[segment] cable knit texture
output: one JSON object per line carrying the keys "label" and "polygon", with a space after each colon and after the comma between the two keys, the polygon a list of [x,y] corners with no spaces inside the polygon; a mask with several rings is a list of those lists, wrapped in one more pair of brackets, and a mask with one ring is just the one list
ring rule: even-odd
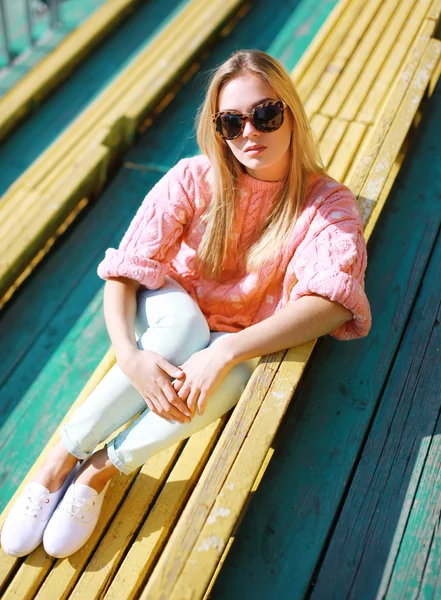
{"label": "cable knit texture", "polygon": [[356,199],[348,187],[325,175],[310,174],[302,213],[294,227],[289,245],[280,248],[273,261],[258,273],[246,273],[244,258],[248,248],[259,237],[263,224],[273,205],[274,194],[283,187],[283,182],[269,182],[258,180],[245,173],[241,176],[237,213],[232,233],[237,243],[237,252],[230,255],[221,282],[199,275],[195,263],[195,256],[205,228],[201,218],[210,199],[211,164],[204,154],[180,160],[148,193],[123,238],[118,249],[110,248],[98,268],[100,278],[123,276],[136,280],[149,289],[161,288],[167,274],[178,281],[198,303],[212,330],[235,332],[263,320],[302,296],[314,294],[339,302],[353,313],[354,318],[330,334],[338,339],[345,340],[363,337],[368,334],[371,324],[370,308],[364,289],[364,276],[367,263],[367,255],[361,219]]}

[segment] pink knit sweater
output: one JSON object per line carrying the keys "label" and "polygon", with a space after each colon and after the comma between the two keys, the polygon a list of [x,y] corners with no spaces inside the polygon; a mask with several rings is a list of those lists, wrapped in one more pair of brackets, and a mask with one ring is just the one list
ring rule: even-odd
{"label": "pink knit sweater", "polygon": [[194,258],[205,228],[201,217],[210,199],[211,164],[204,154],[180,160],[148,193],[124,236],[118,249],[109,248],[98,268],[100,278],[123,276],[139,281],[145,288],[156,289],[164,285],[166,274],[178,281],[197,302],[206,318],[211,330],[235,332],[261,321],[304,295],[316,294],[341,303],[353,313],[354,318],[330,334],[345,341],[367,335],[371,325],[370,307],[364,291],[364,278],[367,256],[360,215],[355,197],[349,189],[328,176],[310,175],[303,211],[294,228],[290,243],[280,248],[272,263],[259,275],[245,272],[243,257],[250,245],[258,236],[262,225],[272,206],[271,197],[284,183],[261,181],[245,173],[241,177],[237,216],[232,234],[237,238],[239,262],[232,257],[220,282],[202,276],[196,271]]}

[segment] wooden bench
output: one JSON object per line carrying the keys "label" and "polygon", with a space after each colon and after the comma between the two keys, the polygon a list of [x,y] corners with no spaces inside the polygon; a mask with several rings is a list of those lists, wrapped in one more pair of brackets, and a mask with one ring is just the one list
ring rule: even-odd
{"label": "wooden bench", "polygon": [[171,88],[180,77],[189,77],[188,68],[196,55],[225,25],[228,20],[239,8],[243,0],[214,0],[208,3],[203,0],[191,0],[124,70],[35,162],[28,170],[11,185],[0,201],[0,307],[8,300],[17,287],[30,272],[29,266],[40,260],[54,242],[52,238],[66,229],[91,198],[99,194],[109,177],[113,166],[132,143],[139,128],[149,113],[163,108],[172,98]]}
{"label": "wooden bench", "polygon": [[36,110],[55,88],[59,86],[72,72],[93,50],[103,39],[107,36],[134,10],[141,0],[113,0],[100,7],[81,25],[75,30],[48,56],[43,60],[0,99],[0,142],[30,113]]}
{"label": "wooden bench", "polygon": [[[164,599],[202,598],[208,592],[230,544],[236,524],[252,492],[257,486],[271,457],[271,443],[314,346],[313,342],[265,358],[257,368],[232,414],[214,423],[185,442],[179,444],[156,456],[135,475],[115,477],[96,532],[85,547],[69,559],[57,561],[46,556],[41,547],[23,561],[0,555],[1,581],[8,586],[4,596],[51,598],[75,592],[75,597],[135,598]],[[440,17],[440,3],[407,2],[394,15],[389,1],[352,2],[339,4],[293,73],[331,175],[345,181],[357,195],[363,212],[366,238],[370,235],[398,171],[408,143],[408,134],[418,120],[424,97],[431,94],[440,72],[441,43],[434,38]],[[75,405],[83,401],[113,363],[115,357],[110,349]],[[384,42],[390,45],[391,31],[396,31],[394,52],[401,48],[401,60],[386,55],[379,61],[377,48]],[[58,436],[54,436],[27,477],[27,481]],[[371,78],[362,98],[357,83],[367,77]],[[353,110],[351,121],[341,117],[343,110]],[[373,89],[381,85],[386,92],[380,99]],[[320,87],[322,98],[316,96]],[[336,105],[329,103],[334,96]]]}

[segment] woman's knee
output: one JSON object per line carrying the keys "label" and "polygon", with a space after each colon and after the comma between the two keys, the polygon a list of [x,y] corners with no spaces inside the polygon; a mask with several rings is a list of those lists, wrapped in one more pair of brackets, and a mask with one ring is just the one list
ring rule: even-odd
{"label": "woman's knee", "polygon": [[167,311],[165,309],[160,318],[151,323],[138,341],[138,348],[155,351],[176,364],[180,364],[184,362],[194,353],[208,347],[210,340],[210,331],[207,321],[197,305],[189,296],[186,302],[181,301]]}

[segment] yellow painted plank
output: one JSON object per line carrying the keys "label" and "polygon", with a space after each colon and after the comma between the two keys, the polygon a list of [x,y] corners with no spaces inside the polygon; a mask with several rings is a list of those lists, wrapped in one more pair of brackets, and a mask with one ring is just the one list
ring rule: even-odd
{"label": "yellow painted plank", "polygon": [[147,588],[149,598],[168,598],[169,593],[186,560],[209,513],[235,459],[248,434],[249,429],[269,388],[285,352],[280,352],[263,358],[255,369],[218,442],[200,478],[197,486],[186,506],[182,516],[172,532],[169,542],[159,558],[158,564],[150,578]]}
{"label": "yellow painted plank", "polygon": [[[58,201],[53,216],[44,209],[48,221],[37,228],[33,223],[29,226],[13,217],[13,227],[7,219],[16,212],[17,194],[24,189],[48,192],[61,182],[66,187],[62,175],[71,178],[72,165],[87,152],[90,146],[101,143],[113,151],[108,160],[114,159],[114,154],[124,150],[120,146],[121,138],[127,137],[127,131],[123,132],[123,125],[129,123],[130,137],[134,132],[136,116],[126,117],[123,111],[129,108],[121,99],[121,79],[117,79],[76,121],[10,189],[0,204],[0,223],[4,223],[8,232],[6,238],[0,238],[5,248],[9,245],[16,232],[14,228],[43,232],[49,237],[60,223],[59,216],[66,208],[60,208]],[[216,0],[208,5],[202,0],[193,0],[178,16],[168,28],[154,40],[136,61],[135,68],[127,68],[123,78],[125,83],[124,94],[134,102],[134,95],[146,108],[158,99],[162,89],[156,86],[155,80],[159,80],[164,84],[178,76],[201,44],[209,38],[212,32],[230,16],[243,0]],[[0,279],[4,281],[3,290],[13,282],[13,278],[3,269],[9,264],[17,277],[18,264],[24,265],[19,253],[23,247],[17,247],[17,259],[8,255],[0,267]],[[31,251],[35,253],[40,249],[46,240],[40,236],[32,241],[24,252],[29,261]],[[37,205],[26,211],[28,223],[32,221],[32,214],[43,214]],[[136,107],[139,118],[144,114],[139,102]],[[66,207],[74,201],[65,195]],[[168,78],[161,80],[161,70],[165,71]],[[83,173],[90,183],[90,173]],[[148,72],[140,77],[139,69]],[[151,64],[156,75],[152,78]],[[208,18],[210,28],[205,27]],[[137,77],[133,81],[133,71]],[[114,94],[118,94],[117,103]]]}
{"label": "yellow painted plank", "polygon": [[441,57],[441,40],[432,39],[407,92],[396,113],[393,122],[386,135],[380,151],[373,163],[372,168],[358,196],[363,222],[366,224],[379,198],[394,163],[398,156],[405,138],[415,116],[419,105],[427,89],[433,71]]}
{"label": "yellow painted plank", "polygon": [[[107,172],[111,158],[111,152],[109,148],[103,145],[92,143],[85,147],[81,154],[73,154],[69,163],[57,178],[50,178],[51,184],[42,188],[33,189],[21,188],[15,196],[15,202],[7,205],[1,215],[4,219],[0,225],[0,254],[4,253],[14,245],[16,239],[27,234],[29,228],[35,229],[35,221],[46,220],[60,211],[65,213],[65,206],[73,204],[72,193],[78,196],[78,189],[87,190],[101,190],[107,178]],[[31,241],[35,238],[30,234],[28,239]]]}
{"label": "yellow painted plank", "polygon": [[320,153],[325,166],[327,167],[331,160],[336,150],[340,144],[349,124],[347,121],[343,121],[339,119],[331,119],[329,124],[320,141]]}
{"label": "yellow painted plank", "polygon": [[109,154],[109,149],[99,145],[83,156],[81,162],[75,166],[68,179],[59,181],[54,189],[44,195],[30,212],[33,218],[30,222],[28,215],[20,230],[20,223],[17,230],[11,226],[11,230],[5,237],[5,243],[10,243],[7,247],[2,249],[0,261],[0,296],[4,294],[13,283],[18,275],[25,269],[28,263],[57,229],[82,198],[98,191],[104,178],[103,173],[107,173]]}
{"label": "yellow painted plank", "polygon": [[[187,500],[195,485],[224,426],[226,418],[224,417],[212,423],[203,430],[193,435],[189,440],[179,460],[169,477],[167,482],[145,522],[106,594],[106,600],[131,600],[138,597],[138,593],[163,547]],[[81,593],[75,592],[75,598],[86,600],[92,599],[87,586],[83,586]],[[86,574],[85,580],[90,579]]]}
{"label": "yellow painted plank", "polygon": [[[392,17],[383,31],[381,37],[374,45],[373,50],[368,60],[361,54],[356,58],[362,66],[358,78],[344,82],[351,87],[350,91],[343,103],[338,96],[334,97],[334,91],[322,111],[327,114],[334,113],[343,119],[354,120],[368,92],[371,88],[388,56],[392,53],[394,58],[394,63],[397,64],[396,45],[406,23],[411,21],[415,27],[420,28],[425,13],[424,6],[420,3],[414,8],[415,0],[400,2],[397,7],[393,7]],[[409,47],[413,36],[405,38]]]}
{"label": "yellow painted plank", "polygon": [[60,84],[77,65],[107,35],[139,4],[141,0],[112,0],[105,3],[93,13],[87,21],[74,31],[46,58],[33,69],[11,90],[0,99],[0,140],[4,138],[33,107],[47,97],[54,88]]}
{"label": "yellow painted plank", "polygon": [[[155,456],[144,465],[131,486],[132,477],[122,476],[122,483],[126,485],[113,493],[122,499],[125,492],[129,490],[118,511],[100,515],[100,528],[108,524],[108,528],[97,548],[96,546],[97,534],[86,546],[66,560],[58,560],[44,582],[36,597],[38,600],[68,597],[75,585],[75,598],[85,598],[89,600],[99,596],[109,578],[113,576],[145,515],[149,511],[158,492],[162,487],[182,449],[183,442],[174,445]],[[83,571],[87,563],[87,571]]]}
{"label": "yellow painted plank", "polygon": [[[2,213],[9,200],[9,196],[19,188],[25,188],[34,189],[49,177],[49,186],[56,172],[58,176],[61,163],[64,167],[69,161],[74,148],[78,150],[90,144],[97,129],[101,130],[104,125],[104,118],[109,123],[108,115],[112,112],[113,118],[111,125],[112,132],[123,116],[115,110],[123,101],[125,96],[139,80],[151,71],[159,77],[165,59],[176,46],[184,49],[190,38],[189,29],[193,21],[206,13],[204,6],[204,0],[191,0],[185,7],[152,41],[75,120],[9,189],[2,199],[0,206],[0,222]],[[146,105],[150,102],[150,95],[145,96]],[[220,0],[215,0],[215,5],[220,6]],[[240,4],[244,0],[237,0],[236,4]],[[208,35],[211,30],[204,29]]]}
{"label": "yellow painted plank", "polygon": [[[378,74],[366,89],[367,94],[355,117],[358,122],[373,123],[377,115],[382,109],[389,95],[395,79],[402,68],[408,61],[412,46],[417,43],[419,35],[426,36],[427,42],[434,32],[434,23],[428,24],[423,21],[428,9],[429,0],[421,0],[413,9],[409,19],[404,24],[401,30],[394,40],[393,46]],[[350,107],[344,107],[342,113],[346,117],[352,118],[353,112]],[[403,10],[400,4],[399,13]],[[356,94],[360,93],[357,88]]]}
{"label": "yellow painted plank", "polygon": [[392,88],[388,101],[382,109],[381,116],[375,125],[369,140],[369,145],[364,151],[362,159],[358,165],[350,180],[349,186],[355,195],[359,195],[363,185],[371,169],[375,159],[378,155],[381,147],[395,117],[397,111],[405,95],[427,49],[430,39],[422,35],[414,46],[405,67],[401,70],[400,74]]}
{"label": "yellow painted plank", "polygon": [[427,18],[433,19],[438,22],[441,18],[441,0],[433,0],[431,7],[427,15]]}
{"label": "yellow painted plank", "polygon": [[320,142],[321,138],[329,123],[331,119],[317,113],[310,118],[310,124],[314,134],[317,142]]}
{"label": "yellow painted plank", "polygon": [[327,61],[326,71],[320,77],[313,87],[311,93],[304,102],[305,108],[308,114],[312,112],[322,112],[321,107],[341,76],[355,50],[368,29],[370,24],[383,0],[371,0],[370,2],[364,3],[362,7],[358,7],[356,20],[349,29],[347,29],[331,60]]}
{"label": "yellow painted plank", "polygon": [[331,60],[344,41],[350,29],[354,27],[360,13],[364,4],[364,0],[352,0],[344,5],[344,11],[335,13],[336,17],[331,20],[326,37],[323,37],[323,43],[320,48],[310,60],[309,51],[305,59],[301,59],[292,73],[293,78],[296,84],[299,94],[303,101],[310,95],[325,74]]}
{"label": "yellow painted plank", "polygon": [[[402,0],[401,5],[407,8],[406,14],[402,15],[397,11],[396,0],[384,0],[368,27],[361,37],[359,42],[344,66],[344,71],[335,83],[320,111],[324,115],[332,117],[340,116],[339,112],[342,105],[347,100],[359,78],[364,79],[368,78],[368,85],[376,77],[376,57],[372,55],[376,51],[382,61],[387,54],[388,44],[392,45],[394,40],[390,37],[390,29],[395,19],[400,15],[403,20],[411,10],[414,0]],[[412,14],[412,21],[415,15]]]}
{"label": "yellow painted plank", "polygon": [[315,341],[290,349],[281,363],[247,436],[206,520],[190,553],[181,574],[175,581],[173,587],[168,585],[156,596],[150,588],[150,581],[142,599],[157,600],[161,599],[174,600],[188,600],[202,597],[231,534],[261,467],[265,460],[269,446],[273,440],[314,347]]}
{"label": "yellow painted plank", "polygon": [[362,123],[354,122],[350,122],[346,131],[334,154],[332,159],[327,166],[327,171],[332,177],[338,181],[343,181],[352,164],[354,163],[356,155],[364,140],[368,130],[368,126]]}

